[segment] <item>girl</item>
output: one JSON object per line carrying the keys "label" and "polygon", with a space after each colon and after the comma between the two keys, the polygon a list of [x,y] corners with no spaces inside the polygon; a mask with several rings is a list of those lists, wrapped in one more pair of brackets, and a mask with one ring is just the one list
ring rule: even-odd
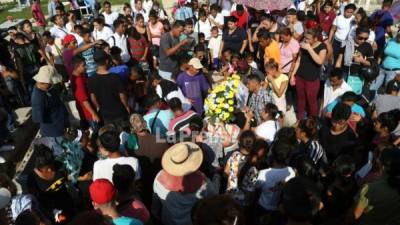
{"label": "girl", "polygon": [[147,26],[147,33],[148,37],[147,37],[151,44],[150,50],[153,57],[153,67],[157,69],[157,62],[158,54],[160,47],[160,41],[161,37],[164,33],[164,25],[160,22],[156,11],[152,10],[150,12],[149,18],[149,22]]}
{"label": "girl", "polygon": [[266,141],[269,145],[273,141],[276,133],[280,128],[280,125],[278,121],[277,121],[281,113],[279,111],[277,106],[271,103],[269,103],[265,106],[264,110],[261,115],[263,122],[255,128],[255,134]]}
{"label": "girl", "polygon": [[287,76],[279,71],[279,65],[273,59],[269,59],[271,60],[266,64],[267,77],[266,84],[270,86],[273,91],[272,95],[275,103],[280,111],[285,112],[286,110],[286,96],[285,94],[288,86],[288,82],[289,80]]}

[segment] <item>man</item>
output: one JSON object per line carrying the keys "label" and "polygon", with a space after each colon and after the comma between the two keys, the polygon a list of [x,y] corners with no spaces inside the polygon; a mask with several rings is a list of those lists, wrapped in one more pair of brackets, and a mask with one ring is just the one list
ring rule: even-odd
{"label": "man", "polygon": [[52,17],[52,21],[54,24],[54,25],[50,30],[51,35],[55,38],[58,39],[63,40],[64,38],[68,33],[67,29],[65,27],[65,22],[62,16],[60,15],[54,15],[56,16]]}
{"label": "man", "polygon": [[340,53],[340,49],[343,47],[342,44],[347,38],[349,33],[351,29],[352,23],[354,19],[354,11],[356,10],[356,6],[353,4],[348,4],[345,8],[345,13],[336,17],[331,28],[328,39],[329,43],[332,43],[334,60],[336,61]]}
{"label": "man", "polygon": [[294,9],[289,9],[287,12],[286,21],[287,25],[291,30],[293,34],[293,36],[297,41],[301,40],[303,36],[304,30],[302,22],[299,21],[297,17],[297,11]]}
{"label": "man", "polygon": [[261,116],[264,111],[265,105],[268,103],[274,103],[273,100],[272,96],[271,91],[269,88],[267,89],[261,85],[262,80],[256,75],[251,74],[253,75],[248,76],[248,81],[247,86],[250,93],[251,91],[251,95],[248,102],[248,107],[245,108],[246,112],[248,110],[252,110],[254,114],[257,124],[259,124],[263,121]]}
{"label": "man", "polygon": [[102,50],[97,50],[94,56],[94,60],[97,66],[97,70],[96,75],[89,78],[88,83],[88,88],[90,95],[91,100],[101,116],[102,121],[105,123],[120,122],[124,120],[128,119],[129,109],[127,101],[127,97],[125,93],[124,87],[119,77],[108,72],[108,67],[110,60],[108,55]]}
{"label": "man", "polygon": [[247,46],[247,35],[245,30],[240,27],[237,26],[237,19],[232,16],[228,18],[228,24],[227,22],[228,29],[224,30],[223,34],[222,39],[223,40],[221,46],[222,51],[226,50],[227,49],[231,49],[233,53],[243,54]]}
{"label": "man", "polygon": [[105,26],[105,23],[103,18],[98,17],[93,20],[93,25],[94,27],[92,35],[95,41],[98,40],[102,40],[107,42],[109,39],[113,34],[113,32],[111,28],[107,26]]}
{"label": "man", "polygon": [[115,33],[109,38],[108,42],[110,46],[111,47],[116,46],[120,48],[121,50],[121,59],[122,59],[124,63],[126,63],[130,61],[130,55],[128,50],[128,46],[127,37],[125,34],[126,29],[125,24],[126,23],[122,20],[119,19],[114,21],[114,25]]}
{"label": "man", "polygon": [[108,1],[104,1],[103,6],[104,12],[102,14],[104,17],[105,24],[112,28],[114,23],[114,21],[116,21],[119,16],[120,15],[116,12],[113,12],[111,8],[111,3]]}
{"label": "man", "polygon": [[345,92],[352,91],[351,87],[344,81],[343,76],[343,72],[341,69],[335,68],[329,75],[329,79],[326,80],[324,87],[324,97],[320,107],[321,113],[324,108],[338,98],[342,96]]}
{"label": "man", "polygon": [[240,60],[237,65],[237,71],[241,78],[241,80],[243,83],[243,84],[247,85],[247,77],[251,75],[252,74],[257,75],[260,79],[261,80],[265,80],[265,75],[260,71],[259,70],[252,67],[251,67],[245,59],[241,60]]}
{"label": "man", "polygon": [[[89,48],[80,53],[85,60],[86,68],[86,73],[88,77],[90,77],[96,74],[96,64],[93,57],[94,57],[95,47],[93,46]],[[90,30],[85,28],[84,28],[81,33],[83,40],[83,44],[86,45],[93,43],[92,41],[91,34]],[[97,43],[99,42],[94,42]]]}
{"label": "man", "polygon": [[200,115],[202,115],[204,111],[203,107],[204,103],[204,98],[207,94],[210,87],[208,83],[206,78],[202,72],[203,66],[198,58],[192,58],[188,64],[188,69],[180,74],[179,74],[176,82],[182,91],[185,96],[192,104],[196,112]]}
{"label": "man", "polygon": [[188,134],[190,133],[189,124],[191,119],[198,116],[194,111],[190,110],[186,112],[184,112],[182,106],[182,102],[177,98],[172,98],[169,102],[169,106],[172,111],[174,115],[174,118],[170,121],[168,131],[168,135],[176,134],[180,132],[183,132]]}
{"label": "man", "polygon": [[330,117],[333,110],[334,110],[335,106],[339,104],[339,103],[343,103],[351,107],[351,109],[352,115],[356,115],[355,114],[363,118],[367,115],[366,114],[364,110],[361,106],[356,103],[358,99],[358,97],[354,92],[350,91],[346,92],[345,92],[340,99],[337,99],[333,101],[328,105],[326,106],[326,110],[325,110],[327,118],[328,117]]}
{"label": "man", "polygon": [[199,200],[217,194],[217,192],[214,187],[205,176],[205,175],[198,170],[203,162],[203,152],[199,146],[190,142],[182,142],[174,145],[165,152],[162,158],[162,170],[158,173],[154,181],[154,195],[152,205],[152,209],[153,215],[162,221],[163,224],[170,225],[181,225],[192,224],[191,217],[191,209]]}
{"label": "man", "polygon": [[371,19],[373,26],[374,24],[375,36],[375,40],[377,44],[378,48],[377,56],[382,57],[383,50],[385,46],[386,42],[386,38],[385,36],[387,33],[390,37],[392,36],[392,32],[391,27],[393,24],[394,20],[392,16],[390,11],[389,11],[392,5],[393,0],[385,0],[382,2],[382,6],[381,10],[379,10],[375,11],[370,17],[370,21]]}
{"label": "man", "polygon": [[173,118],[173,114],[171,110],[169,109],[164,110],[160,109],[161,104],[160,99],[156,93],[155,95],[151,95],[147,97],[149,109],[146,115],[144,115],[144,119],[147,123],[147,127],[149,131],[153,134],[161,137],[165,137],[168,130],[169,123],[172,119]]}
{"label": "man", "polygon": [[191,109],[192,105],[190,101],[184,96],[181,90],[178,85],[174,82],[169,80],[163,79],[156,73],[150,78],[150,82],[152,86],[155,90],[160,99],[164,100],[165,103],[167,103],[173,98],[179,98],[183,105],[183,108],[185,112]]}
{"label": "man", "polygon": [[141,221],[133,218],[122,216],[117,212],[116,196],[117,192],[112,183],[106,179],[98,179],[93,182],[89,187],[89,191],[92,202],[95,209],[100,211],[104,216],[112,219],[112,224],[117,225],[144,225]]}
{"label": "man", "polygon": [[66,174],[60,167],[60,163],[56,161],[51,149],[43,145],[35,145],[34,150],[35,154],[33,171],[28,175],[27,182],[28,193],[35,197],[40,205],[40,210],[46,217],[48,219],[55,223],[55,218],[58,213],[64,216],[67,222],[73,218],[74,214],[74,202],[67,189],[66,185],[68,181]]}
{"label": "man", "polygon": [[101,159],[95,162],[93,168],[93,180],[102,179],[106,179],[112,183],[113,170],[113,166],[116,164],[125,165],[130,165],[135,172],[135,179],[138,180],[141,178],[141,171],[140,167],[139,162],[136,158],[132,157],[127,157],[123,156],[119,150],[120,146],[120,138],[118,133],[114,130],[110,130],[105,132],[101,134],[98,140],[99,150],[100,154],[106,159]]}
{"label": "man", "polygon": [[188,43],[188,39],[183,40],[179,42],[179,38],[183,30],[183,25],[181,21],[177,21],[172,25],[172,29],[170,32],[163,34],[160,40],[159,59],[160,60],[159,73],[160,76],[165,79],[170,80],[173,74],[179,72],[179,55],[182,49],[182,47]]}
{"label": "man", "polygon": [[238,4],[236,7],[236,11],[233,11],[230,15],[236,18],[238,22],[237,23],[238,27],[242,28],[243,29],[247,29],[248,21],[249,17],[249,13],[244,8],[242,4]]}
{"label": "man", "polygon": [[57,73],[54,67],[48,66],[42,66],[37,74],[33,78],[36,82],[32,92],[31,103],[32,101],[32,118],[33,122],[40,124],[40,132],[43,137],[59,137],[64,134],[64,130],[67,126],[69,121],[68,118],[68,112],[60,98],[58,94],[55,90],[51,88],[53,84],[61,82],[62,78]]}
{"label": "man", "polygon": [[259,42],[260,47],[265,49],[264,50],[264,65],[266,65],[271,59],[279,65],[280,65],[281,62],[280,49],[277,42],[274,40],[270,32],[263,30],[264,31],[260,31],[257,35]]}

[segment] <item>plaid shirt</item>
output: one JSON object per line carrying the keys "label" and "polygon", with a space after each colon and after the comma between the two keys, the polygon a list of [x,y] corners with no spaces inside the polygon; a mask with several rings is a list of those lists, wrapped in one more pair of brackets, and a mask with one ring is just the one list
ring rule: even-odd
{"label": "plaid shirt", "polygon": [[249,108],[253,111],[257,124],[260,124],[262,121],[261,115],[267,103],[274,103],[274,101],[272,97],[271,89],[269,88],[267,89],[263,87],[262,86],[258,92],[259,93],[252,93],[250,98],[249,99],[248,104]]}

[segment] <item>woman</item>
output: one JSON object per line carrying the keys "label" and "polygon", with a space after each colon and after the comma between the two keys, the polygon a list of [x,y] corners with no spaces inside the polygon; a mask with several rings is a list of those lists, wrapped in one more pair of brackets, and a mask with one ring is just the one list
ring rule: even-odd
{"label": "woman", "polygon": [[354,23],[353,23],[349,33],[348,39],[351,39],[355,37],[356,35],[356,29],[359,27],[363,27],[368,28],[369,32],[369,37],[367,41],[373,48],[375,51],[377,48],[377,46],[375,42],[375,32],[370,28],[371,26],[371,22],[369,18],[368,17],[367,13],[363,8],[359,8],[356,13]]}
{"label": "woman", "polygon": [[41,39],[41,35],[36,32],[32,29],[32,24],[29,20],[25,20],[20,24],[20,28],[23,33],[29,41],[31,43],[37,48],[41,50],[45,49],[44,48],[44,43],[42,43]]}
{"label": "woman", "polygon": [[258,26],[253,34],[252,41],[254,42],[258,42],[258,40],[257,35],[260,30],[265,29],[269,31],[274,40],[279,41],[279,35],[278,30],[279,32],[279,26],[275,19],[271,14],[267,14],[262,18],[259,26]]}
{"label": "woman", "polygon": [[43,12],[42,11],[41,7],[40,0],[33,0],[32,7],[31,12],[32,10],[32,16],[33,18],[36,22],[36,26],[38,27],[38,31],[39,33],[43,33],[45,30],[46,24],[46,20]]}
{"label": "woman", "polygon": [[307,118],[309,119],[304,119],[299,121],[296,129],[296,136],[300,143],[298,147],[298,155],[307,155],[318,167],[321,166],[321,163],[326,163],[326,158],[324,150],[321,145],[317,139],[318,133],[318,125],[316,120],[312,118]]}
{"label": "woman", "polygon": [[[129,33],[128,41],[130,49],[130,53],[133,59],[138,61],[140,63],[145,63],[147,60],[148,49],[149,49],[147,40],[146,40],[145,36],[139,33],[136,28],[132,28]],[[140,16],[140,15],[141,14],[137,15]]]}
{"label": "woman", "polygon": [[398,124],[398,123],[394,115],[390,112],[384,112],[379,115],[374,121],[374,129],[376,133],[376,137],[374,138],[373,143],[377,145],[382,144],[388,144],[392,142],[392,138],[391,134],[396,128]]}
{"label": "woman", "polygon": [[347,83],[352,89],[356,94],[360,95],[362,92],[364,84],[364,80],[363,76],[359,73],[360,69],[364,66],[371,66],[371,60],[373,57],[373,49],[370,43],[367,42],[370,32],[368,28],[364,27],[360,27],[356,29],[356,34],[353,39],[349,39],[345,41],[345,47],[342,48],[336,63],[336,68],[341,68],[343,63],[343,69],[346,74],[348,74],[347,79]]}
{"label": "woman", "polygon": [[65,26],[68,32],[70,33],[74,31],[74,27],[76,24],[76,17],[74,12],[73,11],[69,11],[67,15],[68,21]]}
{"label": "woman", "polygon": [[278,107],[272,103],[268,103],[265,107],[261,115],[262,119],[262,123],[255,128],[255,134],[259,137],[263,139],[269,144],[273,142],[276,132],[280,129],[280,125],[278,121],[277,121],[280,116],[281,112],[279,112]]}
{"label": "woman", "polygon": [[298,41],[297,40],[293,38],[290,28],[285,28],[281,30],[279,34],[280,38],[280,47],[281,61],[280,68],[283,74],[289,74],[294,68],[296,59],[298,55],[300,49],[300,45]]}
{"label": "woman", "polygon": [[137,14],[135,18],[136,23],[135,24],[135,28],[139,34],[140,34],[144,37],[146,41],[150,41],[148,39],[147,29],[146,29],[144,16],[141,14]]}
{"label": "woman", "polygon": [[270,60],[265,66],[266,71],[267,73],[267,77],[266,84],[269,85],[272,90],[272,96],[276,105],[281,112],[286,112],[286,93],[285,95],[288,85],[288,80],[289,82],[288,76],[280,72],[278,63],[276,62],[272,59],[270,59]]}
{"label": "woman", "polygon": [[255,189],[255,183],[257,179],[258,171],[254,165],[257,160],[257,152],[255,148],[256,136],[252,131],[246,131],[242,133],[239,139],[239,151],[235,151],[229,158],[225,167],[224,172],[228,179],[227,184],[227,192],[231,194],[234,199],[242,206],[249,206],[251,202],[251,195]]}
{"label": "woman", "polygon": [[304,35],[304,42],[301,43],[301,50],[296,62],[293,72],[288,74],[291,79],[291,83],[296,84],[297,102],[298,103],[297,116],[299,120],[304,118],[306,112],[305,108],[307,103],[309,109],[307,113],[310,116],[318,116],[317,98],[320,86],[320,78],[321,66],[324,64],[327,53],[327,46],[319,41],[319,32],[314,29],[308,29]]}
{"label": "woman", "polygon": [[160,22],[156,11],[152,10],[151,9],[149,16],[149,22],[147,26],[148,41],[149,39],[151,43],[152,44],[150,48],[151,54],[153,57],[153,67],[157,69],[157,65],[158,59],[157,61],[159,51],[160,41],[161,36],[164,34],[164,26],[162,22]]}

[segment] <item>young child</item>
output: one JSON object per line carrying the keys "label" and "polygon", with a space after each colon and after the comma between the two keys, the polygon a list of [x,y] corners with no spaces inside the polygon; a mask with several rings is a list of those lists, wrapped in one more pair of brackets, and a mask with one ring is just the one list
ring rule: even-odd
{"label": "young child", "polygon": [[254,60],[254,55],[252,53],[248,52],[245,54],[245,58],[249,66],[253,68],[254,69],[258,70],[258,66],[257,64]]}
{"label": "young child", "polygon": [[219,33],[219,30],[217,26],[213,26],[211,30],[211,37],[209,41],[208,48],[210,52],[210,59],[212,59],[212,69],[217,70],[220,68],[219,65],[219,57],[221,50],[222,37]]}
{"label": "young child", "polygon": [[279,64],[277,63],[272,59],[266,64],[267,80],[267,82],[271,88],[273,92],[272,96],[278,108],[281,112],[286,112],[286,92],[288,85],[289,80],[287,75],[283,74],[279,71]]}
{"label": "young child", "polygon": [[182,47],[182,51],[186,53],[187,55],[192,56],[193,56],[193,51],[195,44],[196,46],[196,42],[195,37],[194,39],[192,35],[193,33],[193,23],[192,19],[187,19],[185,22],[184,30],[180,36],[179,38],[181,42],[182,41],[186,39],[188,39],[189,40],[187,44],[186,44]]}

